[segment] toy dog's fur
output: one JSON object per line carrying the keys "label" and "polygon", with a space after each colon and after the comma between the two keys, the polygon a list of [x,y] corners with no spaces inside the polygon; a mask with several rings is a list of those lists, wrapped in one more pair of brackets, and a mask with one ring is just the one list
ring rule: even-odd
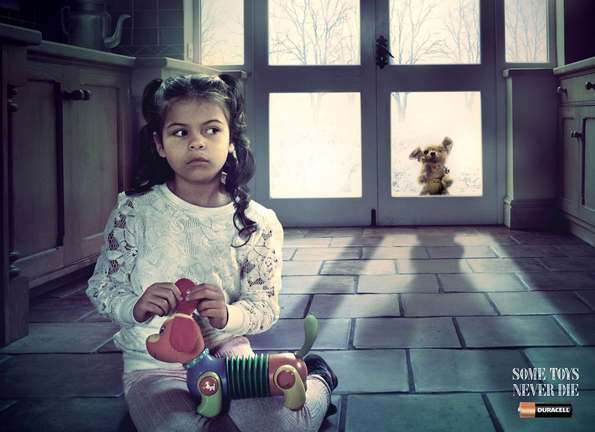
{"label": "toy dog's fur", "polygon": [[409,157],[411,159],[415,159],[422,163],[422,167],[421,172],[418,178],[418,182],[423,185],[420,195],[448,195],[448,189],[451,185],[453,181],[448,175],[449,171],[445,164],[447,158],[452,148],[453,142],[449,137],[445,137],[440,145],[432,145],[428,146],[423,150],[419,147],[412,151]]}
{"label": "toy dog's fur", "polygon": [[[310,349],[315,340],[317,329],[317,322],[314,316],[308,316],[305,321],[306,333],[306,342],[298,353],[266,354],[259,354],[253,357],[231,358],[217,358],[210,355],[205,343],[199,326],[192,314],[196,307],[196,302],[184,302],[179,304],[174,315],[167,319],[162,326],[159,333],[148,337],[146,343],[147,349],[151,356],[162,361],[183,363],[187,371],[187,383],[190,394],[202,400],[196,412],[207,417],[213,417],[227,411],[231,399],[284,395],[286,407],[297,411],[303,406],[305,399],[307,368],[302,358]],[[180,278],[176,283],[183,295],[195,284],[191,280]]]}

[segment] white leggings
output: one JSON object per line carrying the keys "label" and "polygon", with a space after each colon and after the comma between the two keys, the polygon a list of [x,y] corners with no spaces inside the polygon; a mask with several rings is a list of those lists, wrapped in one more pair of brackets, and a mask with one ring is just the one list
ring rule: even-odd
{"label": "white leggings", "polygon": [[[232,432],[272,431],[277,432],[318,431],[330,403],[330,389],[324,380],[318,375],[311,375],[307,377],[306,403],[300,411],[293,411],[283,406],[283,396],[260,398],[232,400],[229,413],[212,420],[196,414],[196,404],[188,391],[186,383],[186,370],[181,368],[176,370],[160,369],[141,370],[125,373],[123,378],[125,395],[131,417],[138,432],[159,431],[209,431]],[[218,357],[234,355],[255,355],[246,337],[236,337],[212,353]]]}

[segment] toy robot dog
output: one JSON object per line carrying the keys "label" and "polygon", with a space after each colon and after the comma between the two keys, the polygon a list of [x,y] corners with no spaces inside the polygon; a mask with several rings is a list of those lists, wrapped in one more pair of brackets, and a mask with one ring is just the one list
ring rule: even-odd
{"label": "toy robot dog", "polygon": [[[317,336],[318,322],[312,314],[305,317],[305,341],[301,350],[295,353],[269,354],[258,354],[253,357],[232,357],[218,358],[211,355],[205,345],[200,328],[192,314],[196,307],[196,302],[181,302],[176,309],[176,313],[165,321],[158,334],[150,335],[145,342],[150,355],[159,360],[172,363],[181,362],[187,370],[187,383],[190,393],[196,398],[200,397],[200,404],[197,408],[197,413],[206,417],[214,417],[227,412],[232,399],[236,399],[284,395],[284,405],[289,409],[298,410],[303,407],[305,400],[307,369],[303,357],[309,352]],[[196,284],[187,279],[180,279],[176,283],[183,295]]]}

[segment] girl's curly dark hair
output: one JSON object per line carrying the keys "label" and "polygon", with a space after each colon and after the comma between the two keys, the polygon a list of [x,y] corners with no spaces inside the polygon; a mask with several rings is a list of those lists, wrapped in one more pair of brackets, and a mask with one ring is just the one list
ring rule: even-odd
{"label": "girl's curly dark hair", "polygon": [[247,125],[241,88],[234,78],[224,73],[218,76],[200,75],[181,75],[168,78],[164,80],[155,79],[148,83],[144,90],[142,104],[142,113],[147,123],[140,131],[140,144],[138,165],[132,188],[126,195],[139,195],[147,192],[155,185],[174,179],[174,172],[166,160],[159,155],[153,141],[154,132],[161,137],[168,107],[177,100],[193,99],[217,103],[223,110],[228,120],[230,132],[230,140],[234,145],[236,155],[229,153],[221,172],[226,172],[225,189],[234,201],[235,213],[233,219],[234,224],[245,244],[257,227],[256,223],[246,216],[245,211],[250,201],[249,191],[247,184],[254,174],[255,168],[249,140],[246,134]]}

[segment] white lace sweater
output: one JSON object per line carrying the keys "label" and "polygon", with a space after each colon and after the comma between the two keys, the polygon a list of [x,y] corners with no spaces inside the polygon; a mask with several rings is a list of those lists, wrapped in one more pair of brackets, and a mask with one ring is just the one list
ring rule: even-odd
{"label": "white lace sweater", "polygon": [[218,208],[205,208],[188,203],[172,193],[166,185],[158,185],[145,195],[127,196],[123,193],[119,194],[117,204],[109,218],[104,233],[104,244],[86,292],[101,314],[120,324],[121,329],[113,339],[123,353],[125,372],[158,367],[173,368],[180,365],[164,363],[154,359],[146,352],[145,341],[148,336],[158,332],[165,317],[155,316],[141,324],[133,318],[133,307],[145,289],[155,282],[174,282],[181,278],[187,278],[197,283],[212,283],[223,289],[228,307],[229,318],[226,327],[220,330],[210,326],[208,319],[200,317],[200,324],[207,347],[212,350],[233,336],[265,332],[278,320],[280,311],[278,296],[281,288],[283,229],[274,212],[253,201],[248,206],[245,214],[259,225],[246,245],[236,248],[231,246],[243,244],[232,221],[234,210],[233,203]]}

